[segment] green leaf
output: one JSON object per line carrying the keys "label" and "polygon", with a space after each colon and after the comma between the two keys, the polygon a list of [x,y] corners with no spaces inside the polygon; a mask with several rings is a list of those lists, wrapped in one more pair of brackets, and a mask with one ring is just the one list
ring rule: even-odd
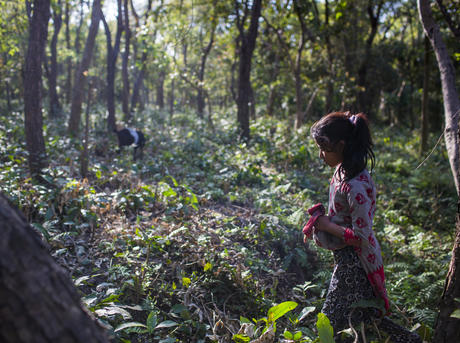
{"label": "green leaf", "polygon": [[132,319],[132,317],[130,313],[124,309],[118,306],[112,305],[110,306],[106,306],[95,310],[95,313],[100,317],[104,317],[106,318],[111,316],[120,315],[123,319],[124,320],[128,320]]}
{"label": "green leaf", "polygon": [[314,307],[304,307],[301,312],[298,316],[298,320],[299,322],[301,321],[311,313],[315,311],[316,308]]}
{"label": "green leaf", "polygon": [[137,322],[127,322],[129,323],[125,323],[118,326],[114,331],[115,332],[121,331],[128,328],[137,327],[147,328],[147,326],[141,323]]}
{"label": "green leaf", "polygon": [[182,283],[185,288],[188,288],[189,287],[191,283],[191,279],[187,277],[183,277],[182,279]]}
{"label": "green leaf", "polygon": [[269,309],[268,314],[268,318],[270,322],[274,322],[288,312],[292,310],[297,307],[298,303],[291,301],[287,301],[273,307]]}
{"label": "green leaf", "polygon": [[170,320],[167,320],[162,322],[155,327],[155,329],[168,328],[173,327],[179,325],[178,323]]}
{"label": "green leaf", "polygon": [[249,324],[253,323],[247,318],[242,316],[240,316],[240,322],[241,324],[245,323],[249,323]]}
{"label": "green leaf", "polygon": [[296,341],[302,338],[302,333],[301,331],[297,331],[294,335],[293,340]]}
{"label": "green leaf", "polygon": [[333,329],[331,325],[329,320],[326,315],[322,313],[318,313],[318,319],[316,325],[317,327],[320,340],[321,343],[334,343],[333,334]]}
{"label": "green leaf", "polygon": [[460,309],[456,309],[451,315],[450,317],[456,318],[460,319]]}
{"label": "green leaf", "polygon": [[208,262],[207,262],[204,267],[204,272],[208,271],[208,270],[212,269],[212,264]]}
{"label": "green leaf", "polygon": [[152,311],[149,315],[146,322],[147,326],[147,328],[150,334],[152,334],[155,329],[155,328],[157,324],[158,319],[156,313]]}
{"label": "green leaf", "polygon": [[283,337],[289,340],[293,340],[294,336],[293,335],[290,331],[286,330],[285,330],[283,334],[285,336]]}
{"label": "green leaf", "polygon": [[235,334],[234,336],[233,334],[232,340],[237,343],[245,343],[250,342],[250,338],[247,336],[239,334]]}

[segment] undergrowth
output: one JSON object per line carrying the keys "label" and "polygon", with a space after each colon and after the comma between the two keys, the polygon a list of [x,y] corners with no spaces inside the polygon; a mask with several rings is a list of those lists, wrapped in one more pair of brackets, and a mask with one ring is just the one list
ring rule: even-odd
{"label": "undergrowth", "polygon": [[[305,219],[306,209],[317,202],[327,202],[327,190],[331,171],[323,166],[309,134],[309,124],[294,132],[286,122],[271,118],[259,118],[252,125],[250,143],[239,143],[235,122],[215,119],[213,131],[192,113],[177,113],[172,118],[167,114],[151,111],[137,115],[137,126],[145,132],[147,143],[142,160],[133,161],[131,151],[115,154],[115,137],[106,134],[101,114],[92,115],[90,175],[85,179],[79,177],[79,144],[67,138],[64,123],[59,121],[45,128],[49,167],[43,175],[56,188],[50,188],[37,184],[28,177],[21,114],[15,112],[0,118],[1,149],[0,190],[16,203],[49,246],[50,252],[72,277],[85,305],[106,325],[116,342],[218,342],[247,341],[271,330],[281,340],[292,342],[314,342],[324,326],[317,316],[325,296],[333,262],[330,252],[303,244],[300,229]],[[429,339],[434,323],[450,256],[455,216],[455,198],[445,148],[439,145],[422,166],[416,169],[422,158],[417,155],[419,139],[417,134],[401,129],[375,127],[374,134],[377,163],[373,176],[378,186],[378,209],[375,222],[375,230],[383,249],[389,291],[395,319],[407,327],[417,329]],[[282,313],[277,323],[269,321],[275,304],[296,302],[297,306]],[[234,118],[233,113],[221,117]]]}

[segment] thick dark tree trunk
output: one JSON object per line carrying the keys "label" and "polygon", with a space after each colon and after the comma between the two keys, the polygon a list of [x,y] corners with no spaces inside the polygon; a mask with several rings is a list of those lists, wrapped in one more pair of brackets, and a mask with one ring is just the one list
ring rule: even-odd
{"label": "thick dark tree trunk", "polygon": [[240,128],[240,137],[247,140],[250,138],[249,123],[249,118],[250,114],[249,110],[250,94],[251,90],[250,77],[252,57],[256,42],[258,31],[259,18],[261,14],[262,0],[254,0],[252,5],[250,26],[247,32],[244,31],[244,24],[240,23],[239,27],[240,33],[240,39],[241,43],[239,57],[239,76],[238,83],[237,106],[237,117]]}
{"label": "thick dark tree trunk", "polygon": [[306,39],[307,33],[312,41],[314,39],[312,35],[308,30],[304,18],[303,3],[298,0],[294,0],[294,9],[300,24],[301,28],[301,36],[300,40],[298,44],[297,52],[295,62],[293,67],[294,73],[296,96],[296,114],[295,127],[300,128],[303,122],[304,118],[304,111],[303,113],[304,104],[302,88],[301,71],[302,53],[304,49],[306,43]]}
{"label": "thick dark tree trunk", "polygon": [[369,83],[367,79],[367,75],[372,52],[372,44],[377,32],[381,10],[384,2],[383,0],[379,0],[377,7],[376,13],[374,15],[374,5],[372,1],[369,1],[367,9],[370,21],[371,31],[366,41],[364,58],[363,58],[358,71],[358,85],[360,86],[360,90],[358,93],[358,104],[360,112],[364,112],[370,115],[373,113],[372,108],[372,99],[373,97],[369,89]]}
{"label": "thick dark tree trunk", "polygon": [[42,105],[41,101],[42,97],[42,65],[44,56],[48,30],[48,23],[50,16],[50,0],[35,0],[33,4],[33,12],[29,22],[29,34],[28,47],[26,55],[24,75],[24,102],[25,124],[25,132],[29,166],[30,171],[33,176],[37,176],[42,168],[47,165],[46,158],[46,153],[43,135],[43,130]]}
{"label": "thick dark tree trunk", "polygon": [[68,127],[69,134],[74,135],[79,132],[81,117],[82,103],[83,101],[86,75],[85,75],[90,65],[91,60],[96,37],[102,12],[101,11],[101,0],[94,0],[92,8],[91,22],[83,54],[82,59],[76,71],[74,81],[72,96],[71,112]]}
{"label": "thick dark tree trunk", "polygon": [[51,54],[51,58],[49,80],[49,87],[50,117],[57,117],[61,111],[61,107],[57,91],[57,78],[58,74],[57,51],[57,45],[58,37],[62,24],[62,19],[61,0],[58,0],[57,5],[53,11],[53,24],[54,30],[50,46]]}
{"label": "thick dark tree trunk", "polygon": [[[460,107],[460,101],[456,87],[455,80],[455,70],[444,43],[438,26],[435,22],[432,15],[429,0],[418,0],[418,6],[420,18],[424,30],[430,41],[436,56],[440,72],[444,105],[445,123],[445,129],[444,133],[447,150],[458,197],[460,194],[460,187],[459,183],[460,173],[459,158],[460,156],[459,151],[460,129],[459,125]],[[456,299],[460,298],[460,198],[458,204],[456,231],[456,237],[453,248],[451,260],[443,294],[440,303],[440,310],[435,327],[433,342],[441,343],[460,342],[460,319],[451,317],[453,311],[459,307]]]}
{"label": "thick dark tree trunk", "polygon": [[0,193],[0,342],[5,343],[18,343],[79,342],[83,343],[96,342],[109,342],[104,331],[83,309],[79,295],[72,282],[65,272],[51,257],[33,229],[29,226],[21,213],[9,205],[8,200]]}
{"label": "thick dark tree trunk", "polygon": [[121,0],[117,0],[118,9],[117,24],[117,28],[114,46],[112,48],[112,44],[111,33],[109,27],[106,21],[104,16],[102,14],[102,19],[104,26],[106,35],[107,47],[107,108],[108,112],[107,123],[108,131],[111,132],[116,128],[115,101],[115,85],[116,67],[116,63],[119,51],[122,31],[123,31],[122,14]]}

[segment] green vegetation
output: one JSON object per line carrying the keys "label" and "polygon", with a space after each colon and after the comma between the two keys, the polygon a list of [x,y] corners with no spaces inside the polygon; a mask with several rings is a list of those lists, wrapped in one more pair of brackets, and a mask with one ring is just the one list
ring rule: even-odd
{"label": "green vegetation", "polygon": [[[67,137],[59,120],[45,127],[45,138],[51,166],[44,172],[46,180],[54,187],[37,184],[28,177],[22,115],[16,112],[0,118],[0,190],[16,204],[46,241],[54,257],[68,270],[80,292],[84,303],[110,329],[117,342],[174,342],[179,341],[210,342],[225,338],[229,341],[246,342],[271,330],[279,338],[291,342],[329,342],[327,319],[317,316],[324,298],[333,263],[331,253],[302,243],[301,227],[308,207],[319,201],[327,202],[327,189],[331,172],[321,163],[309,134],[310,123],[295,132],[288,121],[260,116],[251,126],[252,141],[239,144],[236,122],[214,118],[214,132],[193,113],[167,114],[146,110],[135,117],[148,138],[143,160],[133,162],[131,150],[117,156],[115,138],[104,133],[102,109],[93,113],[91,122],[96,123],[90,133],[90,177],[81,180],[78,171],[79,147]],[[377,162],[374,177],[378,187],[378,210],[376,215],[375,230],[383,248],[390,297],[395,318],[405,325],[429,336],[432,330],[445,277],[453,241],[456,197],[443,144],[438,145],[431,156],[416,170],[422,159],[418,155],[419,136],[413,131],[373,126]],[[235,113],[224,113],[217,118],[235,118]],[[437,137],[432,137],[431,146],[435,145]]]}

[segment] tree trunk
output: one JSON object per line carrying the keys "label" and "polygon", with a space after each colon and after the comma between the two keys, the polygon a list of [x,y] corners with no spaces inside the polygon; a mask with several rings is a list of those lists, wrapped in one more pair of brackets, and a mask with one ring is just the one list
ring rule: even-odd
{"label": "tree trunk", "polygon": [[334,56],[332,50],[330,39],[330,28],[329,19],[330,15],[329,8],[329,4],[328,0],[325,0],[325,38],[326,46],[328,61],[328,71],[327,88],[325,109],[325,113],[329,113],[332,109],[333,105],[334,87],[334,79],[335,75],[334,68]]}
{"label": "tree trunk", "polygon": [[169,109],[170,119],[172,119],[174,113],[175,97],[175,79],[172,79],[171,82],[169,98]]}
{"label": "tree trunk", "polygon": [[420,151],[422,155],[427,149],[428,133],[428,98],[429,74],[430,62],[429,58],[430,52],[430,43],[429,39],[425,35],[424,44],[424,75],[423,86],[422,107],[421,130],[421,142]]}
{"label": "tree trunk", "polygon": [[88,83],[87,100],[86,105],[85,120],[84,135],[83,148],[81,152],[80,159],[80,172],[82,178],[87,178],[88,174],[89,160],[89,131],[90,121],[89,119],[92,100],[92,88],[93,86],[91,80]]}
{"label": "tree trunk", "polygon": [[[431,11],[429,0],[418,0],[418,7],[420,19],[424,29],[425,33],[429,38],[437,59],[438,65],[440,72],[444,105],[445,121],[445,129],[444,133],[447,150],[456,188],[457,193],[460,197],[459,178],[459,146],[460,132],[459,128],[460,102],[456,88],[455,81],[455,70],[444,43],[438,26],[433,19]],[[459,307],[455,299],[460,297],[460,198],[458,204],[456,234],[451,260],[443,294],[440,303],[440,310],[435,327],[433,342],[440,343],[456,342],[460,341],[460,319],[451,317],[452,312]]]}
{"label": "tree trunk", "polygon": [[[198,78],[199,82],[198,84],[197,99],[197,111],[200,118],[202,118],[204,114],[205,102],[205,92],[203,88],[203,84],[206,65],[206,62],[213,45],[216,26],[215,20],[213,20],[209,43],[207,45],[203,50],[203,54],[201,58],[201,62],[200,67],[198,74]],[[213,5],[215,6],[216,4],[214,1]]]}
{"label": "tree trunk", "polygon": [[[108,342],[104,330],[97,324],[96,320],[90,317],[82,307],[80,298],[72,282],[65,272],[53,259],[47,251],[44,245],[19,211],[11,207],[5,197],[0,193],[0,341],[4,343],[18,343],[79,342],[83,343],[96,342]],[[45,4],[43,0],[37,1]]]}
{"label": "tree trunk", "polygon": [[253,52],[255,47],[258,30],[258,26],[259,18],[261,14],[262,0],[254,0],[251,11],[251,20],[249,28],[247,32],[244,32],[243,24],[240,25],[240,36],[241,44],[239,56],[239,73],[238,86],[237,109],[237,117],[240,127],[240,137],[247,140],[250,138],[249,123],[249,103],[250,99],[249,97],[251,89],[250,80],[251,64]]}
{"label": "tree trunk", "polygon": [[72,97],[71,111],[68,128],[69,134],[76,135],[79,131],[81,116],[82,103],[84,95],[84,91],[86,75],[90,65],[91,60],[96,37],[102,12],[101,11],[101,0],[94,0],[92,8],[91,22],[83,54],[82,59],[75,73]]}
{"label": "tree trunk", "polygon": [[[302,88],[301,71],[302,53],[306,43],[306,37],[308,30],[304,18],[304,14],[302,10],[302,3],[298,0],[294,0],[294,9],[300,24],[301,28],[301,35],[297,50],[296,58],[294,66],[294,74],[296,94],[296,116],[295,125],[296,129],[300,128],[302,124],[303,120],[303,97]],[[312,41],[313,37],[310,33],[309,35]]]}
{"label": "tree trunk", "polygon": [[158,79],[156,85],[156,103],[160,110],[163,110],[164,106],[164,88],[165,74],[164,70],[160,70],[158,74]]}
{"label": "tree trunk", "polygon": [[[66,58],[67,76],[65,86],[66,101],[69,103],[71,102],[72,86],[72,60],[70,56]],[[70,37],[70,3],[69,5],[70,0],[66,0],[65,7],[65,33],[66,47],[69,51],[71,50]]]}
{"label": "tree trunk", "polygon": [[42,96],[42,65],[44,56],[48,30],[48,23],[50,16],[50,0],[34,0],[33,13],[30,19],[29,26],[29,35],[28,46],[25,63],[24,78],[24,102],[25,124],[25,131],[29,168],[32,175],[37,176],[46,164],[46,153],[43,135],[43,129],[42,106],[41,102]]}
{"label": "tree trunk", "polygon": [[368,8],[367,8],[369,16],[371,28],[371,31],[366,41],[365,52],[364,57],[359,68],[358,73],[358,84],[360,87],[358,94],[358,99],[359,111],[367,113],[370,116],[372,112],[372,97],[369,90],[369,83],[367,79],[367,71],[368,67],[371,57],[372,47],[373,41],[377,33],[380,15],[384,0],[380,0],[377,6],[377,10],[374,15],[373,1],[369,1]]}
{"label": "tree trunk", "polygon": [[51,54],[51,60],[49,80],[49,88],[50,116],[54,118],[58,116],[61,111],[61,107],[57,91],[57,76],[58,72],[57,55],[57,45],[58,37],[62,24],[62,19],[61,0],[58,0],[57,5],[53,10],[53,24],[54,30],[50,46]]}
{"label": "tree trunk", "polygon": [[117,28],[114,46],[112,48],[112,44],[111,33],[109,27],[103,14],[101,19],[102,19],[104,26],[106,35],[107,47],[107,108],[108,112],[107,123],[108,131],[111,132],[116,128],[115,101],[115,85],[116,67],[116,63],[119,51],[121,36],[123,29],[122,19],[121,0],[117,0],[118,15],[117,18]]}
{"label": "tree trunk", "polygon": [[130,93],[130,89],[128,67],[128,62],[130,51],[130,41],[131,33],[129,25],[129,19],[128,0],[124,0],[124,21],[125,43],[125,49],[123,54],[122,63],[122,78],[123,82],[122,101],[122,110],[124,114],[124,121],[129,124],[130,118],[129,101]]}

